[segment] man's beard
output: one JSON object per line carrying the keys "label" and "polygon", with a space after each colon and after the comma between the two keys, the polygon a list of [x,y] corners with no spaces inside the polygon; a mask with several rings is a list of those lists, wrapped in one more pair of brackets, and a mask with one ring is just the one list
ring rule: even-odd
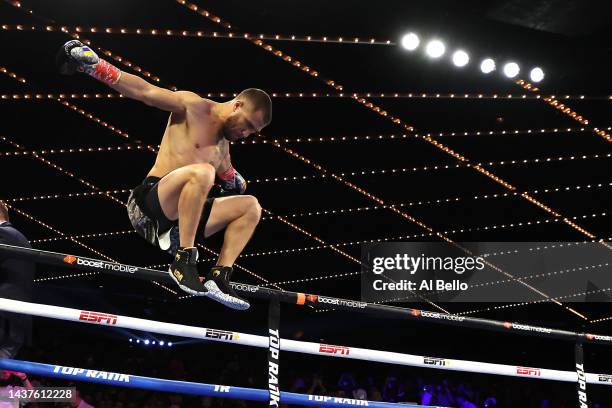
{"label": "man's beard", "polygon": [[228,119],[223,125],[221,129],[222,130],[222,134],[225,139],[229,141],[235,141],[237,140],[241,137],[232,132],[233,127],[232,126],[231,119]]}

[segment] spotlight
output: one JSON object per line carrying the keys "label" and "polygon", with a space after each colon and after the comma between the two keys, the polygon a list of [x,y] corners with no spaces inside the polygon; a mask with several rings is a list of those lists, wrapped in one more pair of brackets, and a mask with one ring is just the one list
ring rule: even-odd
{"label": "spotlight", "polygon": [[445,50],[445,46],[441,41],[437,40],[433,40],[428,43],[426,47],[426,54],[432,58],[438,58],[442,56],[444,54]]}
{"label": "spotlight", "polygon": [[173,343],[171,342],[169,342],[167,343],[168,347],[172,347]]}
{"label": "spotlight", "polygon": [[420,42],[420,40],[418,36],[414,33],[408,33],[402,37],[401,43],[404,49],[411,51],[413,51],[419,46]]}
{"label": "spotlight", "polygon": [[138,339],[137,338],[136,343],[140,343],[140,340]]}
{"label": "spotlight", "polygon": [[513,78],[519,74],[520,70],[519,65],[513,62],[511,62],[504,65],[503,70],[504,74],[509,78]]}
{"label": "spotlight", "polygon": [[131,339],[130,337],[129,342],[132,343],[133,341],[132,337]]}
{"label": "spotlight", "polygon": [[490,58],[488,58],[483,60],[480,66],[481,71],[486,74],[490,73],[496,69],[495,61]]}
{"label": "spotlight", "polygon": [[159,341],[159,345],[162,346],[164,346],[165,342],[163,341]]}
{"label": "spotlight", "polygon": [[462,67],[468,64],[469,60],[469,56],[466,52],[462,50],[458,50],[453,54],[452,59],[454,65],[458,67]]}
{"label": "spotlight", "polygon": [[157,343],[154,341],[152,341],[152,345],[155,345]]}
{"label": "spotlight", "polygon": [[147,345],[151,344],[150,343],[150,340],[146,339],[145,341],[144,339],[144,344]]}
{"label": "spotlight", "polygon": [[542,81],[544,77],[544,73],[542,69],[538,67],[534,68],[530,71],[530,77],[533,82],[538,82]]}

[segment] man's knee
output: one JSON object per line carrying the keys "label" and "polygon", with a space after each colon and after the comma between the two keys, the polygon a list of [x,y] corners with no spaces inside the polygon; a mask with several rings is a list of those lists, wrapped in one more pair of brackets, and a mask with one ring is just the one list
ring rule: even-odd
{"label": "man's knee", "polygon": [[188,177],[190,182],[196,183],[204,189],[210,189],[214,183],[216,169],[213,166],[207,163],[201,163],[188,166]]}
{"label": "man's knee", "polygon": [[262,208],[257,199],[257,198],[251,195],[247,195],[242,197],[247,201],[246,206],[246,214],[256,222],[260,222],[259,221],[261,217]]}

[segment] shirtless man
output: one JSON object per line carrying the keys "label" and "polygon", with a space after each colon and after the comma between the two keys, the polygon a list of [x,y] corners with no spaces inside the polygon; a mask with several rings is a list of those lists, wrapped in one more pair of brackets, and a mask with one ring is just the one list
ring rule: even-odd
{"label": "shirtless man", "polygon": [[[127,204],[130,221],[138,234],[149,242],[175,255],[168,273],[182,290],[194,295],[207,296],[231,308],[243,310],[249,308],[249,303],[237,296],[229,283],[233,264],[250,239],[260,219],[261,209],[256,197],[243,195],[246,188],[246,181],[232,166],[229,152],[230,142],[245,138],[267,126],[271,120],[271,99],[264,91],[252,88],[244,91],[231,101],[220,103],[199,97],[196,93],[184,91],[175,92],[155,86],[136,76],[122,71],[99,57],[88,47],[74,39],[63,45],[57,55],[57,63],[61,73],[69,75],[78,72],[87,73],[125,96],[169,112],[170,115],[154,165],[143,182],[132,191]],[[202,277],[198,276],[196,240],[205,238],[225,228],[224,240],[216,266]],[[225,196],[218,198],[208,198],[216,176]]]}

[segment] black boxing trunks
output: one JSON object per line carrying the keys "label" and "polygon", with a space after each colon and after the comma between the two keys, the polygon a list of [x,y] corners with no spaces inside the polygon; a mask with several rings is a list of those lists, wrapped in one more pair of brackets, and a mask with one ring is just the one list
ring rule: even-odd
{"label": "black boxing trunks", "polygon": [[[170,253],[170,254],[175,255],[180,245],[178,224],[178,220],[173,221],[168,219],[163,212],[159,201],[158,192],[158,185],[161,178],[157,177],[149,176],[142,183],[132,190],[127,203],[128,216],[133,227],[138,234],[150,243]],[[209,198],[205,201],[197,232],[197,236],[204,237],[204,228],[209,218],[212,206],[215,198]]]}

